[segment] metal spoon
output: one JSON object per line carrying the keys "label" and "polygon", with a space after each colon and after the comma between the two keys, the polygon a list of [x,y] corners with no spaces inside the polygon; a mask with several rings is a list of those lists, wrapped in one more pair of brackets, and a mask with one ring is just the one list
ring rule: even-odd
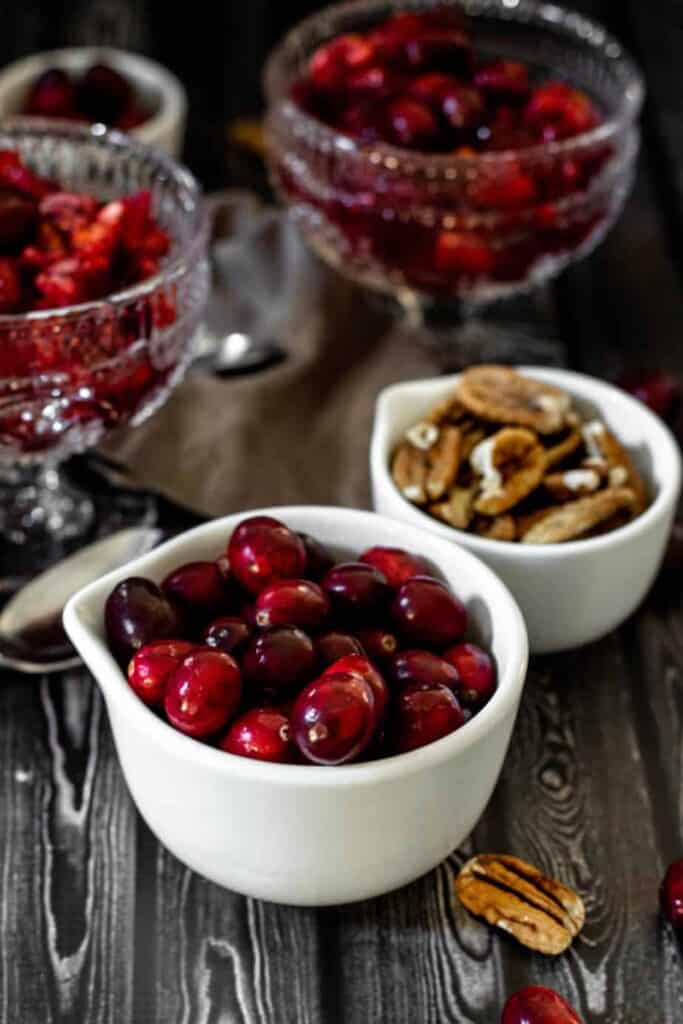
{"label": "metal spoon", "polygon": [[151,527],[136,527],[122,530],[84,547],[31,580],[8,601],[0,613],[0,667],[31,674],[54,672],[76,667],[80,662],[61,625],[61,615],[67,600],[84,586],[154,547],[161,539],[162,531]]}

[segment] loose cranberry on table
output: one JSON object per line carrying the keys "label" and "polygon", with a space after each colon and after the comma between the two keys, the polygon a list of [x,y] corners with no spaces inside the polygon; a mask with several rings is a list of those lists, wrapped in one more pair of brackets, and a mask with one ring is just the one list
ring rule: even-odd
{"label": "loose cranberry on table", "polygon": [[304,574],[306,555],[304,544],[300,537],[277,520],[267,516],[255,516],[243,521],[230,538],[228,549],[228,557],[231,570],[242,585],[252,593],[257,594],[274,580],[285,578],[301,578]]}
{"label": "loose cranberry on table", "polygon": [[558,993],[551,989],[543,986],[529,986],[514,994],[509,998],[504,1007],[501,1019],[501,1024],[582,1024],[581,1020],[574,1010]]}
{"label": "loose cranberry on table", "polygon": [[119,583],[110,594],[105,605],[105,629],[109,646],[118,660],[127,663],[137,650],[154,640],[182,637],[182,625],[178,612],[156,584],[142,577],[131,577]]}
{"label": "loose cranberry on table", "polygon": [[299,694],[294,706],[291,719],[295,741],[304,758],[321,765],[336,765],[349,762],[362,753],[371,741],[376,725],[375,699],[372,687],[360,674],[348,672],[336,672],[325,675],[311,683]]}
{"label": "loose cranberry on table", "polygon": [[178,640],[163,640],[149,643],[135,653],[128,667],[127,674],[130,685],[144,703],[157,708],[163,705],[167,680],[183,658],[195,648],[194,643]]}
{"label": "loose cranberry on table", "polygon": [[267,707],[251,709],[234,721],[221,741],[220,746],[223,751],[245,757],[275,763],[290,763],[296,759],[297,751],[292,739],[291,727],[288,717],[278,708]]}
{"label": "loose cranberry on table", "polygon": [[394,701],[393,720],[391,724],[393,745],[396,753],[406,753],[436,741],[460,728],[465,722],[464,714],[456,697],[450,688],[439,683],[410,683],[400,690]]}
{"label": "loose cranberry on table", "polygon": [[209,649],[198,649],[186,656],[167,679],[164,702],[165,712],[170,722],[179,730],[193,737],[205,737],[215,733],[224,727],[238,708],[242,694],[242,679],[238,663],[229,655],[220,651]]}
{"label": "loose cranberry on table", "polygon": [[429,577],[422,576],[410,579],[401,586],[394,599],[391,610],[392,619],[400,635],[414,645],[438,648],[443,648],[460,638],[467,628],[467,612],[463,604],[440,582]]}
{"label": "loose cranberry on table", "polygon": [[455,668],[460,681],[459,697],[468,706],[476,705],[480,706],[489,700],[496,688],[496,676],[494,663],[492,657],[486,652],[476,645],[471,643],[463,643],[452,647],[445,651],[442,656],[445,661]]}
{"label": "loose cranberry on table", "polygon": [[666,919],[676,928],[683,928],[683,859],[679,859],[669,865],[660,887],[659,896],[661,912]]}

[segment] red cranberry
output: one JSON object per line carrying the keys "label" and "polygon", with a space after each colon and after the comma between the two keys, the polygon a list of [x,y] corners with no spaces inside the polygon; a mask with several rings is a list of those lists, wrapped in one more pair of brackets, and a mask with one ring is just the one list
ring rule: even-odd
{"label": "red cranberry", "polygon": [[385,714],[389,698],[389,691],[384,679],[376,669],[365,656],[351,654],[340,659],[324,671],[323,676],[342,672],[359,675],[369,684],[373,692],[375,701],[375,723],[380,724]]}
{"label": "red cranberry", "polygon": [[461,132],[472,132],[482,119],[484,112],[484,102],[478,90],[470,86],[458,84],[448,88],[442,95],[441,108],[451,126]]}
{"label": "red cranberry", "polygon": [[461,687],[459,694],[462,701],[467,704],[481,706],[489,700],[496,688],[496,674],[493,659],[489,654],[473,643],[464,643],[449,648],[443,655],[444,660],[455,667],[460,678]]}
{"label": "red cranberry", "polygon": [[21,300],[21,284],[15,264],[12,260],[0,257],[0,314],[10,314],[18,311]]}
{"label": "red cranberry", "polygon": [[328,570],[336,563],[332,554],[326,546],[308,534],[300,532],[298,535],[305,547],[305,574],[308,579],[319,582]]}
{"label": "red cranberry", "polygon": [[500,1024],[582,1024],[580,1018],[564,999],[553,990],[543,986],[529,986],[512,995],[505,1004]]}
{"label": "red cranberry", "polygon": [[397,650],[398,644],[395,634],[380,627],[367,627],[358,631],[358,638],[368,658],[372,661],[381,665],[388,661]]}
{"label": "red cranberry", "polygon": [[325,667],[348,655],[354,654],[365,656],[365,652],[359,640],[350,634],[338,631],[329,631],[317,637],[315,644],[319,660]]}
{"label": "red cranberry", "polygon": [[348,76],[345,82],[345,88],[356,94],[366,94],[371,95],[386,94],[398,85],[398,81],[394,73],[386,67],[377,64],[354,72]]}
{"label": "red cranberry", "polygon": [[418,101],[408,98],[400,98],[390,103],[387,110],[387,115],[392,134],[392,141],[401,146],[420,149],[428,148],[435,138],[438,131],[438,125],[434,116],[428,107]]}
{"label": "red cranberry", "polygon": [[440,110],[444,93],[453,88],[457,88],[460,84],[457,78],[440,72],[430,72],[414,77],[407,89],[407,94],[436,110]]}
{"label": "red cranberry", "polygon": [[683,928],[683,859],[679,859],[670,864],[661,884],[659,894],[661,911],[664,916],[675,928]]}
{"label": "red cranberry", "polygon": [[224,652],[208,649],[198,649],[184,658],[167,680],[164,706],[167,717],[173,726],[186,734],[196,737],[204,737],[216,732],[224,727],[237,709],[242,695],[242,682],[240,670],[235,660]]}
{"label": "red cranberry", "polygon": [[416,68],[428,68],[445,71],[463,79],[470,78],[472,67],[472,52],[471,41],[468,34],[456,28],[443,30],[436,28],[432,30],[421,30],[418,35],[407,42],[404,48],[404,52],[409,64]]}
{"label": "red cranberry", "polygon": [[177,611],[155,583],[142,577],[131,577],[119,583],[110,594],[105,605],[105,629],[109,646],[117,659],[125,665],[137,650],[154,640],[172,638],[182,634],[182,626]]}
{"label": "red cranberry", "polygon": [[303,576],[306,555],[304,545],[300,538],[280,521],[267,516],[255,516],[242,521],[233,533],[228,546],[228,557],[231,570],[242,585],[255,594],[277,578],[297,578]]}
{"label": "red cranberry", "polygon": [[536,184],[531,176],[522,172],[515,164],[511,163],[505,169],[501,169],[496,172],[495,177],[481,178],[473,183],[470,193],[472,200],[479,206],[486,208],[494,208],[511,209],[530,205],[536,197]]}
{"label": "red cranberry", "polygon": [[187,641],[166,640],[149,643],[135,653],[128,667],[127,674],[130,685],[144,703],[150,706],[160,707],[163,703],[167,679],[183,658],[193,650],[195,645]]}
{"label": "red cranberry", "polygon": [[258,627],[265,628],[286,625],[298,626],[305,629],[318,629],[329,615],[330,605],[328,597],[316,583],[306,579],[298,580],[277,580],[262,590],[255,601],[255,622]]}
{"label": "red cranberry", "polygon": [[372,688],[359,674],[345,672],[326,675],[308,685],[300,694],[295,703],[292,714],[292,726],[295,740],[300,751],[308,760],[321,765],[338,765],[354,760],[371,742],[376,721],[375,714],[375,701]]}
{"label": "red cranberry", "polygon": [[428,647],[443,648],[457,640],[464,632],[467,626],[467,611],[463,604],[449,592],[443,584],[429,577],[423,576],[408,580],[400,588],[394,600],[391,611],[394,620],[400,633],[411,642]]}
{"label": "red cranberry", "polygon": [[91,121],[114,125],[120,116],[130,104],[132,91],[129,82],[113,68],[104,64],[94,64],[85,72],[78,86],[77,102],[79,110]]}
{"label": "red cranberry", "polygon": [[533,90],[531,97],[524,110],[524,118],[526,123],[540,130],[542,139],[549,142],[569,137],[594,128],[599,122],[599,116],[592,102],[586,94],[561,82],[547,81]]}
{"label": "red cranberry", "polygon": [[161,585],[163,593],[176,605],[187,620],[194,623],[202,623],[217,614],[225,604],[225,594],[222,575],[216,563],[211,561],[195,561],[181,566],[169,573]]}
{"label": "red cranberry", "polygon": [[326,574],[322,581],[323,590],[327,593],[332,603],[333,611],[344,619],[355,621],[363,621],[377,616],[386,608],[391,592],[385,576],[373,566],[362,562],[350,562],[337,565]]}
{"label": "red cranberry", "polygon": [[392,728],[394,746],[397,753],[404,753],[429,744],[455,731],[464,724],[465,718],[457,699],[449,687],[437,683],[429,684],[409,683],[397,695],[394,702]]}
{"label": "red cranberry", "polygon": [[73,116],[75,108],[75,87],[68,73],[62,69],[56,68],[49,68],[37,78],[30,90],[26,102],[25,112],[31,115],[43,117],[69,118]]}
{"label": "red cranberry", "polygon": [[414,576],[426,574],[428,568],[425,559],[399,548],[376,546],[365,551],[360,557],[360,561],[372,565],[384,575],[391,587],[397,588],[408,579]]}
{"label": "red cranberry", "polygon": [[316,668],[316,655],[312,641],[303,631],[294,627],[285,626],[266,631],[252,638],[247,646],[243,656],[242,666],[247,681],[267,693],[284,694],[295,689],[312,679]]}
{"label": "red cranberry", "polygon": [[494,99],[524,99],[528,94],[530,86],[528,68],[524,63],[511,60],[500,59],[477,69],[474,78],[474,83],[481,90]]}
{"label": "red cranberry", "polygon": [[343,84],[346,77],[349,73],[369,66],[374,61],[375,53],[372,43],[359,34],[349,33],[335,38],[317,49],[310,60],[309,71],[312,82],[320,89],[334,89]]}
{"label": "red cranberry", "polygon": [[243,617],[235,616],[222,616],[212,621],[205,629],[202,638],[203,643],[212,648],[224,651],[226,653],[235,655],[241,652],[251,635],[252,630]]}
{"label": "red cranberry", "polygon": [[640,400],[659,416],[666,420],[670,417],[676,408],[681,398],[681,384],[680,380],[669,374],[653,369],[637,369],[624,372],[616,381],[617,385]]}
{"label": "red cranberry", "polygon": [[414,683],[428,685],[437,684],[447,686],[457,694],[458,690],[459,677],[458,672],[454,666],[442,658],[430,652],[416,649],[411,649],[394,654],[391,664],[391,674],[396,683],[403,685]]}
{"label": "red cranberry", "polygon": [[275,763],[290,763],[295,760],[296,750],[292,741],[289,718],[277,708],[268,707],[251,709],[233,722],[220,744],[222,750],[240,756]]}
{"label": "red cranberry", "polygon": [[484,238],[475,232],[454,231],[444,230],[439,233],[436,240],[435,263],[438,269],[448,272],[476,277],[490,274],[494,267],[494,252]]}

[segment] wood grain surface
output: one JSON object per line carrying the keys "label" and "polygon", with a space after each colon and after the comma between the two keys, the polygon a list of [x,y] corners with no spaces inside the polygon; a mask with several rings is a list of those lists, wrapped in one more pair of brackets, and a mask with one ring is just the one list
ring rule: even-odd
{"label": "wood grain surface", "polygon": [[[101,699],[83,671],[39,682],[3,675],[0,687],[0,1021],[4,1024],[400,1024],[497,1024],[506,994],[531,981],[556,987],[576,1006],[585,1024],[679,1024],[683,1019],[683,963],[680,944],[657,916],[657,887],[666,863],[683,853],[683,611],[680,580],[658,583],[638,613],[606,640],[571,654],[534,660],[504,773],[484,817],[466,844],[429,876],[380,900],[322,911],[282,908],[227,893],[189,871],[158,844],[134,810],[121,775]],[[683,373],[683,295],[680,282],[683,197],[682,18],[677,0],[585,2],[576,5],[602,18],[635,50],[650,78],[638,185],[622,219],[599,251],[541,294],[490,315],[493,322],[523,325],[528,345],[542,338],[542,357],[609,377],[626,365],[651,364]],[[229,493],[229,504],[318,500],[368,506],[365,446],[375,393],[387,381],[431,371],[431,357],[381,333],[387,324],[342,288],[325,348],[311,351],[285,377],[262,377],[261,408],[295,383],[306,392],[279,430],[256,438],[237,417],[227,464],[250,475]],[[261,55],[288,19],[284,10],[262,0],[221,10],[200,3],[195,18],[152,0],[98,0],[91,2],[11,5],[0,41],[1,60],[63,41],[108,41],[150,52],[178,70],[189,82],[192,115],[187,157],[209,187],[225,186],[224,121],[238,109],[254,109]],[[453,899],[453,876],[472,852],[498,850],[524,857],[578,889],[587,903],[587,927],[568,954],[552,961],[527,952],[470,917]],[[334,452],[328,478],[307,479],[304,455],[297,473],[278,472],[294,441],[317,427]],[[133,460],[158,441],[151,422],[147,433],[120,443]],[[179,423],[190,423],[186,390],[169,406]],[[229,385],[236,407],[252,383]],[[325,407],[346,410],[342,421],[325,417]],[[254,462],[239,454],[240,444],[258,453]],[[299,16],[304,3],[287,8]]]}

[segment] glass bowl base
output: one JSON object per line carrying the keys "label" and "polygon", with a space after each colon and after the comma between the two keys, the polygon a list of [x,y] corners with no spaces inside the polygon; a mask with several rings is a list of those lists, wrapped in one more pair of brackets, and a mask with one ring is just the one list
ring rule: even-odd
{"label": "glass bowl base", "polygon": [[57,542],[79,538],[86,534],[94,520],[95,512],[93,502],[84,494],[67,482],[57,465],[4,466],[0,463],[0,532],[4,539],[15,544]]}

